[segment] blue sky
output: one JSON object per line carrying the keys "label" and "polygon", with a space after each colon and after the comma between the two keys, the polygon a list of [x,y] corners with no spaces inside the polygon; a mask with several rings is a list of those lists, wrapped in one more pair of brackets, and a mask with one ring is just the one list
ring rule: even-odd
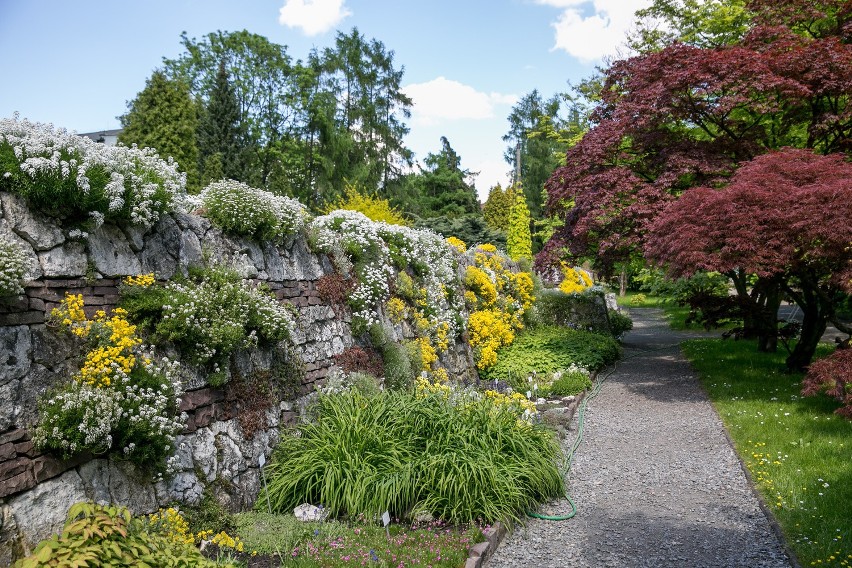
{"label": "blue sky", "polygon": [[404,66],[403,87],[415,102],[406,142],[419,160],[440,148],[440,136],[446,136],[468,170],[481,172],[475,183],[483,199],[491,185],[506,182],[509,166],[504,161],[502,136],[508,129],[507,117],[515,100],[537,87],[546,98],[591,74],[604,57],[616,55],[634,11],[651,0],[254,0],[241,2],[221,0],[0,0],[0,117],[16,112],[33,121],[48,122],[80,132],[119,128],[119,116],[165,57],[176,57],[181,51],[180,32],[195,38],[216,30],[231,31],[246,29],[286,46],[292,59],[305,59],[311,48],[331,45],[337,30],[348,32],[353,26],[395,52],[396,67]]}

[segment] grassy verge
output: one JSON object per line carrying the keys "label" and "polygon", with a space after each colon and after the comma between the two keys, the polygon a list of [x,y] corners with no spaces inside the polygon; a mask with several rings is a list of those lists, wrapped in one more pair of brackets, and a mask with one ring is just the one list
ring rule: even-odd
{"label": "grassy verge", "polygon": [[694,324],[688,325],[685,320],[689,314],[689,308],[684,306],[678,306],[673,299],[665,297],[653,296],[645,294],[632,292],[628,292],[624,297],[616,296],[618,305],[628,309],[631,308],[661,308],[671,328],[676,330],[701,329],[701,326]]}
{"label": "grassy verge", "polygon": [[783,373],[784,353],[768,354],[758,353],[752,341],[693,340],[683,343],[684,352],[698,372],[735,445],[736,449],[803,566],[852,566],[852,525],[849,512],[852,508],[852,422],[832,414],[838,404],[826,397],[802,398],[800,394],[802,376]]}
{"label": "grassy verge", "polygon": [[383,527],[373,524],[352,524],[334,521],[311,523],[298,522],[292,515],[275,515],[254,512],[235,515],[236,531],[244,543],[247,557],[267,557],[272,564],[308,568],[330,566],[412,566],[457,567],[464,563],[471,545],[482,540],[482,532],[476,527],[461,529],[448,527],[437,523],[416,527],[393,525],[389,527],[390,539]]}

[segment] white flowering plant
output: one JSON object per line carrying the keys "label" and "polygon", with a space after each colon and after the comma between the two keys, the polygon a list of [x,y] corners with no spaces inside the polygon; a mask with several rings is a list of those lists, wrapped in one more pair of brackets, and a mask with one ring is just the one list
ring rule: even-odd
{"label": "white flowering plant", "polygon": [[49,124],[31,122],[16,115],[0,120],[0,190],[17,193],[29,199],[34,206],[48,214],[79,221],[88,218],[96,227],[105,220],[130,222],[147,228],[156,223],[162,213],[171,209],[176,202],[181,202],[185,193],[185,174],[179,172],[175,161],[161,159],[153,149],[121,146],[106,146]]}
{"label": "white flowering plant", "polygon": [[304,229],[308,211],[298,200],[274,194],[264,190],[251,187],[246,184],[232,180],[221,180],[210,184],[200,193],[199,198],[203,213],[217,226],[229,233],[260,239],[278,241],[287,236],[298,232]]}
{"label": "white flowering plant", "polygon": [[174,452],[175,437],[183,430],[185,418],[177,409],[181,388],[175,365],[167,361],[156,363],[146,355],[128,374],[118,365],[114,365],[113,381],[107,386],[98,386],[75,380],[42,397],[38,405],[40,418],[33,435],[34,444],[41,449],[55,452],[67,458],[87,451],[95,455],[115,454],[119,459],[126,459],[149,471],[163,470],[167,457]]}
{"label": "white flowering plant", "polygon": [[21,295],[24,291],[20,281],[26,271],[27,259],[22,248],[16,244],[0,236],[0,298],[7,296]]}
{"label": "white flowering plant", "polygon": [[354,272],[358,284],[348,300],[354,316],[368,328],[377,323],[401,277],[411,280],[413,288],[407,299],[411,304],[410,311],[416,321],[418,333],[437,345],[441,351],[446,350],[449,340],[464,332],[463,299],[451,291],[459,286],[457,270],[457,251],[441,236],[429,230],[420,230],[371,220],[357,211],[338,210],[312,220],[310,227],[313,248],[331,256],[338,270]]}
{"label": "white flowering plant", "polygon": [[262,342],[271,343],[288,338],[295,325],[292,309],[276,300],[262,284],[256,287],[245,281],[232,269],[218,264],[207,268],[191,270],[189,279],[174,280],[162,286],[156,284],[126,286],[122,288],[121,305],[128,311],[130,318],[151,331],[153,342],[168,341],[178,347],[183,355],[196,364],[209,365],[213,374],[212,383],[221,379],[221,369],[232,352],[238,349],[256,346]]}

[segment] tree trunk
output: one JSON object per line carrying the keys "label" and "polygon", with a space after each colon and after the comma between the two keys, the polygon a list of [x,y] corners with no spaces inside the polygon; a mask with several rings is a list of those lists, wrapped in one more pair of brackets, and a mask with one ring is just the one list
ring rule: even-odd
{"label": "tree trunk", "polygon": [[785,362],[790,371],[805,371],[807,366],[810,364],[814,356],[816,348],[827,327],[827,320],[823,313],[818,308],[805,310],[802,325],[801,335],[793,350]]}
{"label": "tree trunk", "polygon": [[776,286],[770,286],[764,295],[765,303],[758,315],[757,329],[758,345],[758,351],[763,352],[776,352],[778,343],[778,311],[780,307],[781,299],[780,289]]}
{"label": "tree trunk", "polygon": [[619,275],[619,296],[623,298],[626,294],[627,279],[626,267],[622,267],[621,271]]}

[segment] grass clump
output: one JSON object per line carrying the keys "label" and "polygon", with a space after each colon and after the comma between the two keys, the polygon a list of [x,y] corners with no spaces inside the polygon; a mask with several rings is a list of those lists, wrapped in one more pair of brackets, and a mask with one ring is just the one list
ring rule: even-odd
{"label": "grass clump", "polygon": [[716,339],[689,340],[683,344],[684,352],[698,372],[736,447],[766,503],[781,526],[787,540],[804,566],[827,565],[843,566],[852,564],[852,531],[848,511],[852,510],[852,427],[852,422],[834,414],[840,403],[827,397],[802,398],[802,375],[784,373],[784,353],[769,354],[757,352],[753,341],[726,342]]}
{"label": "grass clump", "polygon": [[545,326],[530,330],[519,336],[511,346],[501,349],[498,354],[498,362],[492,367],[479,373],[481,377],[485,381],[504,380],[517,390],[527,390],[526,378],[533,371],[539,374],[547,374],[567,369],[574,365],[591,370],[596,370],[614,362],[619,357],[620,351],[618,343],[611,336],[561,327]]}
{"label": "grass clump", "polygon": [[[561,492],[562,480],[557,467],[559,448],[551,432],[542,426],[523,422],[515,409],[469,393],[452,396],[444,391],[429,393],[391,390],[369,398],[355,391],[320,397],[317,421],[298,426],[298,434],[284,435],[267,470],[269,497],[274,511],[284,512],[303,502],[321,504],[335,516],[374,518],[386,510],[403,519],[415,511],[427,511],[437,518],[455,523],[521,520],[524,511]],[[264,495],[257,502],[266,503]]]}

